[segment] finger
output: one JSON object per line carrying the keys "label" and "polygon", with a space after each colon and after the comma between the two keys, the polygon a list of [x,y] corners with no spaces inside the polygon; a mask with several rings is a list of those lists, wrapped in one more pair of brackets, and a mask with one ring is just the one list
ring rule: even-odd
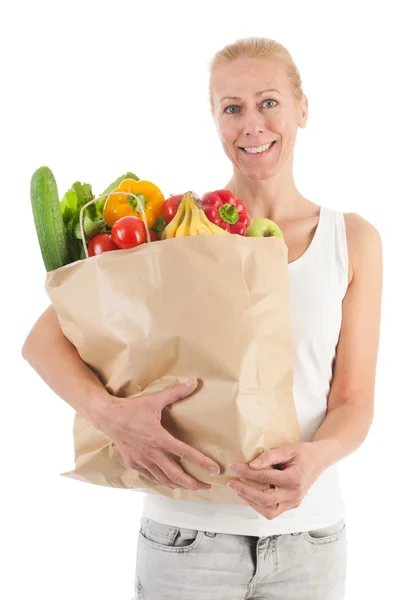
{"label": "finger", "polygon": [[250,463],[251,468],[263,468],[270,467],[276,465],[284,464],[293,459],[296,455],[298,451],[298,446],[295,444],[289,444],[287,445],[283,445],[277,448],[269,450],[264,452],[257,458]]}
{"label": "finger", "polygon": [[[280,504],[273,507],[269,507],[262,510],[262,515],[266,517],[268,520],[272,520],[284,512],[293,508],[292,503],[288,502],[284,502]],[[249,506],[258,512],[260,511],[260,506],[250,501],[248,503]]]}
{"label": "finger", "polygon": [[[143,468],[138,468],[140,469],[134,469],[137,471],[144,477],[149,480],[154,482],[159,483],[158,481],[147,469]],[[173,485],[172,484],[170,485],[164,484],[171,489],[175,489]]]}
{"label": "finger", "polygon": [[273,469],[267,469],[265,475],[265,482],[275,486],[290,490],[298,490],[298,473],[294,467],[289,467],[283,470]]}
{"label": "finger", "polygon": [[165,429],[161,442],[161,447],[165,450],[175,455],[199,466],[215,474],[220,473],[220,468],[218,464],[197,450],[185,443],[175,438],[168,432]]}
{"label": "finger", "polygon": [[198,380],[196,378],[192,378],[183,383],[173,385],[168,387],[162,391],[156,394],[156,401],[157,407],[161,410],[167,406],[172,404],[177,401],[185,398],[194,392],[198,384]]}
{"label": "finger", "polygon": [[274,470],[270,467],[269,469],[255,470],[249,467],[249,465],[245,463],[235,463],[233,464],[229,464],[228,467],[231,471],[237,474],[241,477],[245,478],[262,483],[269,483],[268,475],[270,470]]}
{"label": "finger", "polygon": [[159,466],[173,484],[177,483],[184,488],[193,490],[206,489],[211,488],[211,485],[199,481],[185,472],[176,462],[172,457],[168,457],[160,453],[155,460]]}
{"label": "finger", "polygon": [[261,490],[256,489],[253,487],[248,485],[241,481],[235,480],[230,480],[227,485],[232,489],[240,496],[252,501],[260,507],[264,507],[273,506],[278,503],[283,502],[290,501],[290,496],[287,491],[279,489]]}
{"label": "finger", "polygon": [[245,463],[236,463],[233,465],[229,465],[230,469],[242,477],[250,479],[258,482],[272,485],[286,489],[297,489],[296,474],[294,467],[289,467],[283,470],[279,470],[271,467],[256,470],[251,468]]}
{"label": "finger", "polygon": [[156,479],[147,469],[143,468],[135,468],[134,470],[141,474],[142,476],[151,481],[158,483],[158,482]]}
{"label": "finger", "polygon": [[273,509],[273,518],[277,517],[278,516],[288,510],[290,510],[297,507],[296,503],[290,502],[283,502],[278,505],[274,511]]}
{"label": "finger", "polygon": [[156,464],[150,461],[144,460],[143,462],[146,469],[150,472],[157,482],[163,485],[167,485],[170,487],[174,486],[177,487],[182,487],[176,482],[172,481],[164,471]]}

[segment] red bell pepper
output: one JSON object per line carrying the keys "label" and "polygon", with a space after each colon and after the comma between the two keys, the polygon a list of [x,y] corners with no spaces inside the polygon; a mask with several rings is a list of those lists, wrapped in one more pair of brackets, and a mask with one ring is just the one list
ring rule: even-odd
{"label": "red bell pepper", "polygon": [[233,234],[244,235],[251,222],[246,205],[243,201],[236,199],[233,193],[228,190],[219,190],[206,193],[202,198],[202,207],[208,219],[213,223]]}

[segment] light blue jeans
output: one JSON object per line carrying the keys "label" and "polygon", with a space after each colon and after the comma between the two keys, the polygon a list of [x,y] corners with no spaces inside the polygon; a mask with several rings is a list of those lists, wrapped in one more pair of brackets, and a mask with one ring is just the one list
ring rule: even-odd
{"label": "light blue jeans", "polygon": [[186,529],[162,524],[142,517],[138,541],[135,584],[135,600],[343,600],[346,574],[347,550],[346,528],[344,519],[332,526],[319,530],[263,537],[224,534]]}

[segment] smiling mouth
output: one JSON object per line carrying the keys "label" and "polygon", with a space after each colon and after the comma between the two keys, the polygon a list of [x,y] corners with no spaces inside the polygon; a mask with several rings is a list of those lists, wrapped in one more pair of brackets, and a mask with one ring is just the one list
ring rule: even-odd
{"label": "smiling mouth", "polygon": [[254,155],[265,154],[273,147],[276,142],[276,140],[272,142],[258,147],[240,147],[240,150],[245,153],[249,155]]}

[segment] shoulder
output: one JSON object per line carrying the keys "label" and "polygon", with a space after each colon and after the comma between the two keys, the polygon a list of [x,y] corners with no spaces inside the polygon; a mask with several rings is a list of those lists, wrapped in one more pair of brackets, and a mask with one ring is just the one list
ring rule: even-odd
{"label": "shoulder", "polygon": [[356,273],[361,271],[367,268],[368,264],[372,267],[372,263],[380,262],[382,253],[382,242],[380,234],[377,228],[370,222],[356,213],[344,213],[349,261],[349,280],[351,281]]}

